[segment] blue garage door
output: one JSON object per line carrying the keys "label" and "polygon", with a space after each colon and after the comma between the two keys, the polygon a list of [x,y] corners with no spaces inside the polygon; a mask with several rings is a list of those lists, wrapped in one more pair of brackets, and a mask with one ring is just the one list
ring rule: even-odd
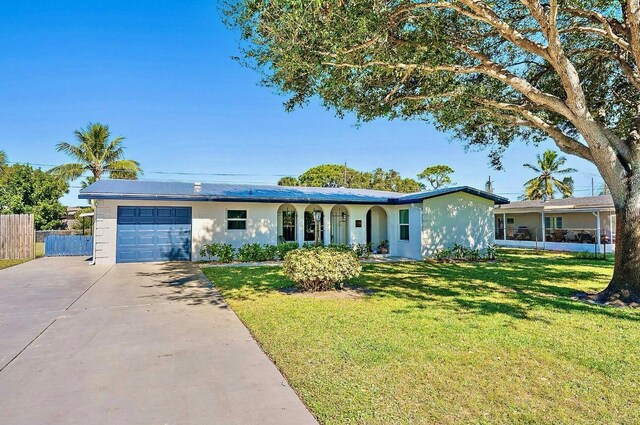
{"label": "blue garage door", "polygon": [[118,214],[116,261],[120,263],[129,262],[141,262],[179,260],[190,260],[191,246],[191,207],[137,207],[119,206]]}

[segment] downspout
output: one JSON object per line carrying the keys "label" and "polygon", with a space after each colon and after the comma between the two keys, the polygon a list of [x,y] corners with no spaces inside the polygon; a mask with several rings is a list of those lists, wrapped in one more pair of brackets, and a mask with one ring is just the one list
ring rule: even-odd
{"label": "downspout", "polygon": [[95,265],[96,263],[96,236],[97,214],[97,204],[95,200],[91,200],[91,206],[92,204],[94,210],[93,223],[93,228],[92,235],[93,239],[92,256],[92,260],[89,265]]}

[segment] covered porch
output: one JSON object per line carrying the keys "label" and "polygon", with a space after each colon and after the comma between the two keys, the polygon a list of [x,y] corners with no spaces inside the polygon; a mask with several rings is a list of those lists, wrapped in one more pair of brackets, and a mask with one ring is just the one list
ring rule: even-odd
{"label": "covered porch", "polygon": [[565,210],[561,209],[546,209],[542,211],[496,211],[495,218],[495,241],[497,245],[503,246],[537,248],[562,251],[613,252],[615,248],[615,215],[613,211],[598,209]]}
{"label": "covered porch", "polygon": [[373,253],[379,253],[384,255],[391,254],[389,239],[392,215],[387,206],[375,205],[333,204],[281,204],[277,212],[277,243],[297,242],[300,247],[304,244],[332,245],[344,245],[365,244],[369,245]]}

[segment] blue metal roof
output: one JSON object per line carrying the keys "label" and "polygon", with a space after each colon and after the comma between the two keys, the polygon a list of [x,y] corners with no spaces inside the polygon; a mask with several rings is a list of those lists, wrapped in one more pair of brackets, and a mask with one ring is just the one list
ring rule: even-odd
{"label": "blue metal roof", "polygon": [[270,186],[239,184],[202,183],[198,191],[193,182],[180,182],[156,181],[101,179],[81,190],[79,195],[79,199],[121,199],[144,200],[201,201],[237,202],[318,203],[369,204],[406,204],[420,202],[425,199],[457,192],[465,192],[491,200],[498,204],[509,203],[507,199],[466,186],[442,189],[434,191],[406,194],[394,192],[362,189]]}

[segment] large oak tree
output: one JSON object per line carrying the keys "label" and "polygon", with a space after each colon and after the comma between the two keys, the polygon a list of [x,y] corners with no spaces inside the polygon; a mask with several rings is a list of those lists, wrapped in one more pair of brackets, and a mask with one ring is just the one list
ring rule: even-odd
{"label": "large oak tree", "polygon": [[600,300],[640,301],[640,37],[640,0],[603,1],[599,0],[508,0],[491,2],[483,0],[339,0],[331,1],[237,0],[228,2],[225,11],[228,24],[241,28],[243,60],[263,72],[265,83],[290,96],[286,106],[292,108],[317,97],[340,114],[351,111],[364,121],[379,117],[432,120],[440,130],[450,131],[471,145],[488,146],[493,164],[500,167],[500,154],[512,141],[552,139],[560,150],[595,164],[613,196],[617,216],[615,268],[611,282],[599,296]]}

